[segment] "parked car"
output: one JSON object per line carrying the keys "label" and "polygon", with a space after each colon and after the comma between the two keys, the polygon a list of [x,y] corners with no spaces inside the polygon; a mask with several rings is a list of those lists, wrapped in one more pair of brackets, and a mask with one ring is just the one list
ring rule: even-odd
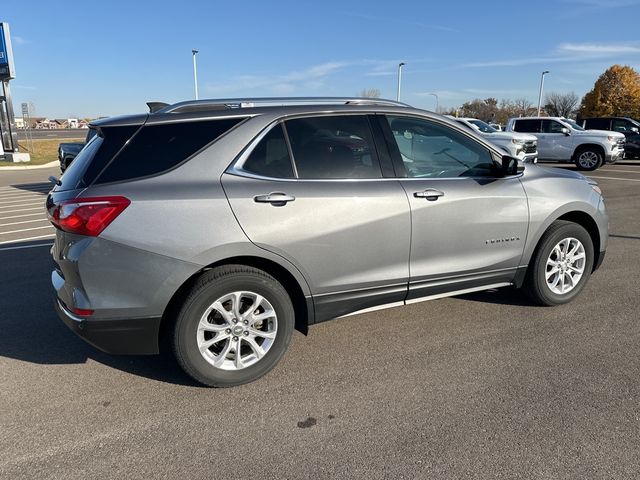
{"label": "parked car", "polygon": [[489,141],[500,147],[510,155],[518,158],[526,163],[537,161],[538,152],[537,151],[537,137],[528,134],[513,132],[505,132],[499,131],[487,123],[481,120],[472,118],[458,118],[450,116],[449,118],[463,125],[487,139]]}
{"label": "parked car", "polygon": [[73,160],[90,140],[95,136],[96,132],[94,129],[88,129],[86,138],[84,142],[70,142],[60,143],[58,149],[58,156],[61,172],[65,171]]}
{"label": "parked car", "polygon": [[640,158],[640,134],[636,134],[627,138],[625,145],[625,158],[636,158],[636,159]]}
{"label": "parked car", "polygon": [[59,318],[83,339],[109,353],[155,354],[167,341],[183,369],[197,381],[209,386],[231,386],[253,381],[273,369],[287,349],[294,327],[304,331],[312,324],[356,313],[504,286],[521,287],[539,305],[562,305],[576,298],[605,256],[608,234],[608,217],[598,184],[576,172],[524,164],[461,125],[439,115],[389,100],[332,98],[328,99],[253,99],[181,102],[152,113],[97,121],[91,125],[98,135],[81,151],[47,197],[46,207],[57,234],[51,253],[56,265],[52,278]]}
{"label": "parked car", "polygon": [[631,118],[625,117],[600,117],[596,118],[588,118],[579,120],[578,123],[584,128],[588,130],[594,129],[616,131],[625,135],[627,141],[624,149],[626,158],[632,158],[637,157],[637,144],[630,141],[631,137],[637,136],[640,129],[640,122]]}
{"label": "parked car", "polygon": [[573,161],[579,170],[592,171],[598,168],[605,163],[613,163],[623,157],[625,138],[621,133],[597,130],[586,130],[572,120],[561,117],[526,117],[522,118],[511,118],[507,123],[506,131],[534,134],[538,139],[538,156],[540,160],[557,161]]}

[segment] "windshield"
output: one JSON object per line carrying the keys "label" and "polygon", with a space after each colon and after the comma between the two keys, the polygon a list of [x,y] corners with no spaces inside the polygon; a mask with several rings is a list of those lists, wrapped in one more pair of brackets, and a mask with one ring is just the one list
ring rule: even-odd
{"label": "windshield", "polygon": [[563,119],[564,123],[568,124],[569,125],[574,129],[578,131],[584,131],[585,129],[579,125],[574,121],[569,119]]}
{"label": "windshield", "polygon": [[494,133],[498,131],[494,128],[488,124],[480,120],[472,119],[474,120],[468,120],[469,122],[478,127],[481,132],[486,133]]}

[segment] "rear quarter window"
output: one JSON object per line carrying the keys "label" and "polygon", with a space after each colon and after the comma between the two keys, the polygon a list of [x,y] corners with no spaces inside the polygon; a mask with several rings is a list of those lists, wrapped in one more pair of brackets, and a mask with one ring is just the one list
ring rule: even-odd
{"label": "rear quarter window", "polygon": [[120,152],[112,160],[98,177],[95,183],[106,183],[134,179],[162,173],[174,168],[214,141],[243,120],[243,118],[232,118],[207,121],[198,121],[152,125],[143,126]]}

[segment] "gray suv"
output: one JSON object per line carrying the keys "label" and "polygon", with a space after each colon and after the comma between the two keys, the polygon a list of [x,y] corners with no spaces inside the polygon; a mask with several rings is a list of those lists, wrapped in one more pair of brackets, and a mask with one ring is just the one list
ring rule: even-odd
{"label": "gray suv", "polygon": [[109,353],[154,354],[169,344],[182,368],[197,381],[209,386],[232,386],[255,380],[273,368],[285,352],[295,327],[305,332],[308,325],[351,314],[503,286],[523,287],[537,304],[559,305],[574,299],[604,259],[609,223],[599,186],[577,173],[521,163],[471,131],[444,117],[391,101],[332,98],[328,99],[242,99],[185,102],[167,106],[154,113],[101,120],[90,126],[97,132],[48,195],[46,208],[57,233],[52,255],[57,267],[52,273],[58,315],[76,333],[96,347]]}

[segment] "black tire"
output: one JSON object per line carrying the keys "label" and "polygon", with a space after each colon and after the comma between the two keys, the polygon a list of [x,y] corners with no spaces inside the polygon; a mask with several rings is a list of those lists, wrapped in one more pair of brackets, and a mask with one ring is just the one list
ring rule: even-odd
{"label": "black tire", "polygon": [[[178,362],[185,372],[195,380],[204,385],[214,387],[229,387],[252,382],[269,372],[279,361],[288,347],[295,324],[295,315],[291,300],[285,289],[275,278],[263,271],[243,265],[228,265],[207,271],[198,279],[185,300],[177,315],[173,330],[172,341],[173,351]],[[214,302],[225,295],[237,291],[249,291],[261,295],[272,305],[277,317],[277,334],[266,354],[255,363],[242,369],[234,370],[223,370],[214,366],[205,359],[198,349],[197,334],[198,325],[205,310]]]}
{"label": "black tire", "polygon": [[[568,303],[578,295],[588,280],[593,269],[594,255],[593,242],[588,232],[578,224],[566,221],[555,221],[543,235],[530,262],[524,282],[523,289],[534,303],[545,306],[553,306]],[[547,261],[554,247],[563,239],[573,237],[580,241],[584,247],[586,256],[583,275],[574,288],[566,294],[558,294],[553,292],[547,284],[545,276]]]}
{"label": "black tire", "polygon": [[[589,147],[585,147],[576,151],[574,158],[574,162],[578,170],[585,171],[593,171],[601,167],[604,161],[603,153],[596,148]],[[596,158],[595,162],[591,161]]]}

